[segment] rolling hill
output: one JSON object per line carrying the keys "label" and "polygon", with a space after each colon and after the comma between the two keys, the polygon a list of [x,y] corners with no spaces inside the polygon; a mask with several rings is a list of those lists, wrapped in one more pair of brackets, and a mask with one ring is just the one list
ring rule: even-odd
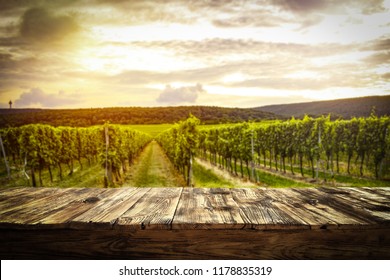
{"label": "rolling hill", "polygon": [[322,101],[299,103],[263,106],[254,108],[258,110],[272,113],[286,117],[295,116],[293,117],[300,118],[306,114],[312,116],[318,116],[331,114],[333,118],[341,117],[346,119],[354,117],[366,117],[370,115],[373,107],[375,107],[375,111],[378,116],[390,115],[390,95],[385,96],[373,96],[357,98],[342,99],[327,101]]}
{"label": "rolling hill", "polygon": [[88,126],[102,124],[107,121],[111,123],[122,124],[151,124],[174,123],[178,121],[186,119],[190,113],[196,116],[205,124],[232,123],[246,121],[258,121],[266,119],[286,119],[292,117],[301,118],[306,114],[314,117],[318,116],[331,114],[333,119],[341,117],[345,119],[353,117],[368,117],[374,107],[377,116],[390,115],[390,95],[386,96],[372,96],[366,97],[301,103],[274,105],[265,106],[253,108],[231,108],[211,106],[188,106],[166,107],[127,107],[105,108],[71,109],[0,109],[0,128],[12,126],[20,126],[26,124],[37,123],[48,124],[56,126]]}

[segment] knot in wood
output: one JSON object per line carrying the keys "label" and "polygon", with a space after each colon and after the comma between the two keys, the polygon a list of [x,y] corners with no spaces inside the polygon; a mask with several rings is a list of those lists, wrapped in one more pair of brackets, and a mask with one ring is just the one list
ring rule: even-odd
{"label": "knot in wood", "polygon": [[85,199],[82,201],[85,203],[94,203],[100,200],[98,197],[89,197]]}
{"label": "knot in wood", "polygon": [[314,206],[318,204],[318,200],[316,199],[310,199],[309,201],[309,205],[310,204]]}

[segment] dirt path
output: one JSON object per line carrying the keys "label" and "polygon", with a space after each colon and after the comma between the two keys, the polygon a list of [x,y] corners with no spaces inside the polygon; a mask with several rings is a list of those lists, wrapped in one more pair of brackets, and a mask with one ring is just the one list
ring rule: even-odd
{"label": "dirt path", "polygon": [[127,174],[124,186],[143,187],[180,187],[185,186],[185,182],[177,172],[174,167],[165,154],[160,146],[156,141],[151,141],[144,149],[130,168],[130,170]]}

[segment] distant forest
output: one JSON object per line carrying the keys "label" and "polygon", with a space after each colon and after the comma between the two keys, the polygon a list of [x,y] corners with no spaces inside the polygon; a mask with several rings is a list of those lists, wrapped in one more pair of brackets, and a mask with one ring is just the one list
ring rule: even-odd
{"label": "distant forest", "polygon": [[231,108],[200,106],[181,106],[179,107],[128,107],[106,108],[74,109],[0,109],[0,128],[36,123],[47,124],[55,126],[68,126],[83,127],[102,124],[106,122],[117,124],[153,124],[174,123],[178,121],[186,119],[190,113],[196,116],[204,124],[232,123],[252,120],[257,121],[267,119],[275,119],[279,118],[275,114],[255,109]]}
{"label": "distant forest", "polygon": [[374,96],[326,101],[311,102],[291,104],[274,105],[252,108],[230,108],[211,106],[188,106],[166,107],[126,107],[104,108],[76,109],[0,109],[0,128],[36,123],[47,124],[55,126],[67,126],[84,127],[103,124],[107,122],[115,124],[153,124],[174,123],[187,118],[190,113],[194,115],[201,120],[202,124],[234,123],[246,121],[254,121],[278,119],[301,118],[305,115],[316,117],[330,114],[332,119],[349,119],[355,117],[368,117],[373,110],[377,116],[390,116],[390,95],[386,96]]}

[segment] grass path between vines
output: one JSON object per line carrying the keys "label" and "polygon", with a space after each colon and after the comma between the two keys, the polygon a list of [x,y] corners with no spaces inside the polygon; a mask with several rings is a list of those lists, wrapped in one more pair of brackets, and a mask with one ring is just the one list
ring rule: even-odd
{"label": "grass path between vines", "polygon": [[126,175],[125,183],[123,187],[129,186],[136,187],[181,187],[185,186],[185,182],[177,172],[172,164],[165,154],[160,146],[156,141],[151,141],[144,149],[139,156],[131,166],[129,171]]}
{"label": "grass path between vines", "polygon": [[259,187],[259,186],[249,181],[241,179],[232,175],[224,170],[222,170],[216,166],[212,165],[208,162],[199,158],[196,158],[194,166],[194,175],[195,187],[220,188],[246,188]]}

